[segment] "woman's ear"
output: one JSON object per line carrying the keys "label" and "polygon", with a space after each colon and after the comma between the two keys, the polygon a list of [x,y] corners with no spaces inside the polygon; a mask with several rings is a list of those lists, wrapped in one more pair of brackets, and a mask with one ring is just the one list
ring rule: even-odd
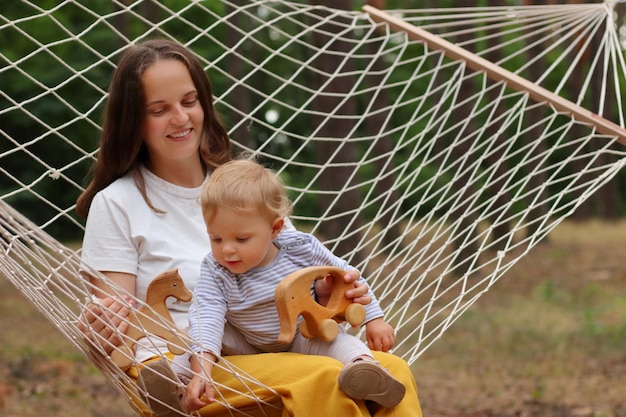
{"label": "woman's ear", "polygon": [[282,229],[284,225],[285,221],[284,218],[280,217],[276,219],[275,219],[272,224],[272,239],[276,238]]}

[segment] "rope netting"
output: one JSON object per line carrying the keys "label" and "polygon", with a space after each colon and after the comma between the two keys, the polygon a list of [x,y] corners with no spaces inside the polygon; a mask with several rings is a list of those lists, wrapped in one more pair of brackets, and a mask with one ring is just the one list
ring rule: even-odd
{"label": "rope netting", "polygon": [[[76,326],[82,308],[90,299],[90,284],[79,277],[81,222],[73,206],[85,183],[85,175],[96,154],[101,112],[109,79],[120,54],[128,45],[156,36],[174,38],[198,53],[212,81],[216,102],[238,151],[249,150],[282,175],[295,203],[293,224],[319,236],[329,248],[360,269],[381,302],[388,322],[397,329],[398,341],[394,352],[412,364],[466,310],[519,260],[596,191],[617,175],[626,161],[623,94],[626,77],[624,54],[616,28],[614,2],[592,4],[380,11],[367,7],[362,11],[346,11],[288,2],[253,1],[241,6],[228,2],[99,2],[63,1],[50,9],[24,0],[0,6],[0,229],[2,233],[1,271],[48,319],[127,393],[127,380],[113,363],[90,352]],[[255,381],[224,361],[226,369],[250,387]],[[254,397],[255,387],[244,394]]]}

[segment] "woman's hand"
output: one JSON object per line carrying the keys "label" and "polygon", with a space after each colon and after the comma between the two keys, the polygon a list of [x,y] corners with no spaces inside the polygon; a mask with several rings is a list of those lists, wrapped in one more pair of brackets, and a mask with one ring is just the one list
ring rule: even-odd
{"label": "woman's hand", "polygon": [[[369,287],[365,281],[357,281],[360,277],[360,272],[356,270],[349,270],[344,276],[345,282],[354,283],[354,287],[347,290],[345,294],[346,298],[350,299],[354,302],[366,305],[372,301],[371,296],[368,295]],[[324,279],[320,279],[315,282],[314,288],[315,294],[319,304],[325,306],[327,305],[334,286],[334,280],[331,275],[327,275]]]}
{"label": "woman's hand", "polygon": [[128,321],[126,320],[130,312],[130,307],[134,307],[134,302],[129,298],[123,302],[116,298],[106,297],[90,303],[86,306],[78,323],[79,330],[84,334],[87,341],[93,346],[102,350],[109,355],[121,343],[121,339],[120,335],[125,333],[128,328]]}

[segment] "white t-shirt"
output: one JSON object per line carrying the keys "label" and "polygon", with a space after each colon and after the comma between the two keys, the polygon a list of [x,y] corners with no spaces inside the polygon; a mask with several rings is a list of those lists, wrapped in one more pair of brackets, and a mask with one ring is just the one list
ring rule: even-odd
{"label": "white t-shirt", "polygon": [[[142,168],[147,194],[153,205],[165,213],[157,213],[149,207],[137,188],[131,174],[124,176],[96,194],[90,207],[82,248],[82,261],[94,270],[120,272],[136,275],[136,297],[144,301],[149,283],[160,273],[177,268],[188,289],[193,290],[199,278],[201,261],[211,249],[199,202],[199,195],[202,187],[186,188],[174,185],[163,180],[146,169]],[[180,302],[170,297],[167,303],[174,322],[180,329],[188,330],[188,303]],[[148,358],[138,353],[137,359],[141,361]]]}
{"label": "white t-shirt", "polygon": [[[188,290],[193,291],[199,279],[202,259],[211,251],[210,242],[201,210],[199,197],[202,186],[191,188],[176,186],[156,176],[143,166],[140,171],[144,177],[147,195],[154,206],[165,213],[157,213],[148,206],[138,189],[131,173],[117,180],[96,194],[90,207],[82,246],[82,261],[91,268],[100,271],[122,272],[136,275],[136,298],[145,300],[148,285],[158,275],[168,270],[177,268]],[[188,311],[190,303],[179,302],[170,297],[167,302],[169,310],[177,327],[187,331],[189,326]],[[137,349],[136,357],[139,362],[154,356],[155,347],[160,351],[167,351],[165,342],[144,340]],[[292,223],[286,218],[285,229],[293,229]]]}

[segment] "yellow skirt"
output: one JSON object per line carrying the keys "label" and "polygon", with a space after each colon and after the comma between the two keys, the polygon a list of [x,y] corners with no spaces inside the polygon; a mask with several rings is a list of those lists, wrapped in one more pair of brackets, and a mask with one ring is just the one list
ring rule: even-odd
{"label": "yellow skirt", "polygon": [[[199,411],[199,416],[214,417],[229,416],[233,415],[228,406],[254,415],[276,417],[422,417],[415,380],[407,363],[397,356],[380,352],[374,352],[375,358],[398,379],[406,386],[405,398],[396,406],[388,409],[380,407],[368,407],[364,401],[355,401],[346,396],[338,387],[337,378],[343,365],[332,358],[285,352],[224,357],[224,361],[240,371],[242,375],[248,375],[261,384],[255,384],[219,367],[214,367],[212,377],[219,386],[216,390],[216,402],[208,405]],[[152,415],[140,400],[134,407],[142,410],[145,416]],[[135,367],[128,372],[134,378],[138,375]],[[131,395],[131,399],[134,403],[139,397]]]}

